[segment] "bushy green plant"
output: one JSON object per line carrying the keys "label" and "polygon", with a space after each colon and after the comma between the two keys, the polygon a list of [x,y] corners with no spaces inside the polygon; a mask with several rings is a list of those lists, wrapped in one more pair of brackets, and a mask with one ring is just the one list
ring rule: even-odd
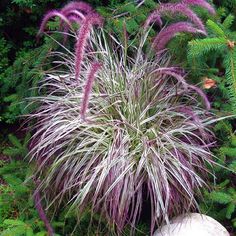
{"label": "bushy green plant", "polygon": [[22,143],[15,135],[11,134],[8,135],[8,138],[11,144],[11,146],[6,148],[4,148],[3,153],[4,155],[12,157],[20,156],[21,157],[25,157],[28,153],[28,143],[30,138],[30,134],[28,133],[25,137]]}
{"label": "bushy green plant", "polygon": [[[16,161],[12,160],[10,163],[6,162],[0,162],[0,181],[1,179],[0,187],[0,236],[14,236],[19,235],[26,236],[47,236],[48,234],[44,224],[39,217],[35,207],[35,204],[33,200],[34,186],[33,182],[26,179],[32,174],[33,169],[28,163],[21,160]],[[55,230],[53,236],[60,235],[92,235],[90,236],[99,235],[111,235],[112,232],[108,231],[107,222],[103,222],[98,215],[92,215],[89,208],[82,214],[78,225],[76,212],[71,211],[68,215],[68,208],[65,204],[57,214],[53,214],[52,226]],[[141,232],[146,229],[143,225],[138,227],[140,232],[136,235],[144,235],[146,234]],[[127,228],[127,233],[130,231]]]}
{"label": "bushy green plant", "polygon": [[9,163],[3,163],[0,167],[0,178],[4,180],[4,184],[0,185],[0,236],[11,235],[36,235],[32,232],[41,232],[41,235],[46,235],[44,227],[43,223],[39,220],[38,214],[34,207],[34,203],[32,197],[32,183],[27,185],[24,182],[27,177],[31,172],[29,167],[26,162],[18,161],[12,161]]}
{"label": "bushy green plant", "polygon": [[[0,111],[1,112],[2,120],[7,123],[14,123],[19,117],[19,115],[23,115],[29,111],[23,99],[28,96],[34,96],[37,92],[35,89],[37,83],[42,77],[42,66],[48,62],[44,60],[47,54],[54,46],[56,44],[51,40],[47,40],[44,45],[40,47],[33,50],[25,51],[20,52],[17,57],[12,66],[9,66],[4,72],[0,74],[0,81],[1,87],[0,92],[1,96],[0,100],[2,104]],[[44,65],[44,69],[46,68]]]}
{"label": "bushy green plant", "polygon": [[111,3],[110,7],[105,6],[101,6],[97,7],[97,11],[103,16],[105,17],[106,22],[106,26],[105,26],[109,31],[114,33],[115,32],[117,36],[124,40],[124,34],[123,36],[124,28],[125,26],[125,29],[129,34],[134,35],[138,32],[141,24],[143,24],[148,14],[158,6],[156,2],[152,0],[148,0],[143,2],[143,4],[139,6],[135,1],[126,0],[126,1],[120,3],[116,2]]}
{"label": "bushy green plant", "polygon": [[236,57],[235,42],[236,36],[235,32],[230,31],[230,27],[234,20],[234,16],[230,15],[221,23],[216,23],[211,20],[207,20],[207,24],[209,32],[209,36],[204,39],[200,39],[192,40],[189,44],[189,48],[188,57],[192,72],[197,74],[200,76],[206,76],[216,80],[221,83],[221,87],[218,87],[221,89],[222,95],[229,99],[231,105],[234,113],[236,112]]}
{"label": "bushy green plant", "polygon": [[214,168],[216,180],[212,179],[212,190],[210,191],[204,190],[204,200],[201,205],[203,212],[211,216],[219,221],[227,227],[230,232],[234,233],[236,230],[236,187],[235,183],[236,173],[236,163],[235,159],[236,153],[236,137],[235,132],[232,131],[232,125],[227,121],[223,121],[218,123],[215,127],[215,131],[217,136],[219,140],[220,148],[215,149],[215,153],[218,158],[218,164],[225,166],[227,168],[223,168],[220,166],[215,166]]}
{"label": "bushy green plant", "polygon": [[0,38],[0,73],[2,73],[6,67],[7,67],[9,62],[8,55],[10,48],[10,46],[4,38]]}
{"label": "bushy green plant", "polygon": [[236,12],[236,1],[234,0],[229,0],[231,1],[225,0],[214,0],[214,2],[218,8],[220,12],[227,15],[228,14],[233,14],[233,16]]}
{"label": "bushy green plant", "polygon": [[43,223],[39,219],[37,211],[35,210],[34,203],[32,196],[33,183],[31,181],[26,184],[25,181],[32,174],[32,170],[28,163],[18,159],[27,156],[28,151],[27,147],[30,136],[28,133],[22,142],[15,136],[9,133],[8,137],[10,142],[8,147],[2,147],[3,155],[9,156],[5,160],[1,161],[0,168],[0,181],[1,179],[0,188],[0,236],[13,235],[34,235],[35,231],[39,233],[35,235],[45,235],[46,235]]}
{"label": "bushy green plant", "polygon": [[[7,123],[13,123],[17,121],[19,115],[23,115],[25,107],[21,99],[30,94],[29,90],[33,87],[36,80],[40,78],[40,69],[39,64],[43,62],[39,58],[45,51],[45,46],[40,47],[37,49],[32,49],[37,46],[35,40],[35,34],[37,31],[38,19],[48,6],[48,2],[55,6],[56,2],[52,0],[46,1],[30,1],[20,0],[18,1],[1,1],[0,7],[5,10],[0,12],[0,52],[1,56],[0,67],[0,101],[1,105],[0,112],[0,120]],[[51,45],[48,43],[47,51]]]}

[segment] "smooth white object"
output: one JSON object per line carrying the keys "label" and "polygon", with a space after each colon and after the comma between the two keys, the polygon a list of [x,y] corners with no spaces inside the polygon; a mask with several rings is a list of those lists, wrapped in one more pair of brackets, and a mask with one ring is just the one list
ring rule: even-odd
{"label": "smooth white object", "polygon": [[167,225],[163,226],[154,233],[154,236],[230,236],[230,235],[226,229],[218,222],[212,218],[206,215],[195,213],[191,213],[189,214],[180,216],[171,221],[169,225]]}

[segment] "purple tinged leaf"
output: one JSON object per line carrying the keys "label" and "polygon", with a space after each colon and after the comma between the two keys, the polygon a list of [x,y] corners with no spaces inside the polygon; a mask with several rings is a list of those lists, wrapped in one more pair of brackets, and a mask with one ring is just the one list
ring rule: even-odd
{"label": "purple tinged leaf", "polygon": [[208,135],[207,132],[206,133],[202,127],[202,124],[200,119],[194,112],[190,107],[184,106],[182,107],[180,107],[179,111],[184,113],[188,115],[193,121],[198,128],[201,133],[202,137],[203,137],[207,140],[209,141]]}
{"label": "purple tinged leaf", "polygon": [[206,35],[205,32],[196,28],[191,24],[187,22],[177,22],[179,23],[175,23],[160,31],[160,32],[155,38],[153,42],[153,46],[154,48],[157,52],[163,50],[171,39],[177,34],[182,32],[195,33],[200,33],[204,35]]}
{"label": "purple tinged leaf", "polygon": [[211,105],[205,93],[199,88],[193,85],[188,85],[188,89],[189,88],[193,90],[199,94],[202,98],[206,106],[206,109],[209,110],[211,109]]}
{"label": "purple tinged leaf", "polygon": [[215,10],[207,1],[203,0],[184,0],[181,2],[187,5],[193,5],[202,7],[208,10],[209,13],[214,15],[216,14]]}
{"label": "purple tinged leaf", "polygon": [[38,188],[39,184],[40,184],[39,180],[35,180],[36,188],[33,195],[34,200],[35,204],[35,207],[37,210],[40,218],[43,222],[45,226],[45,227],[47,230],[49,236],[53,236],[54,234],[53,228],[52,227],[44,211],[41,200],[40,192]]}
{"label": "purple tinged leaf", "polygon": [[100,68],[101,68],[102,64],[100,63],[93,63],[91,67],[90,71],[88,75],[86,85],[85,85],[83,97],[82,102],[80,115],[82,120],[85,120],[85,117],[86,111],[88,107],[89,102],[89,98],[92,88],[93,83],[95,78],[95,75]]}
{"label": "purple tinged leaf", "polygon": [[184,89],[187,90],[187,84],[182,74],[178,69],[170,67],[171,68],[166,67],[160,68],[159,68],[154,71],[157,72],[161,74],[170,76],[175,78],[179,82],[183,85]]}

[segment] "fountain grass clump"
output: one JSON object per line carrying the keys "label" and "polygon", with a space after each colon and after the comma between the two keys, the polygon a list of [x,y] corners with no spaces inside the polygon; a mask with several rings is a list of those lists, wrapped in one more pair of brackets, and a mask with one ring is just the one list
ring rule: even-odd
{"label": "fountain grass clump", "polygon": [[[120,234],[128,223],[134,230],[142,209],[143,201],[148,198],[151,203],[151,232],[153,232],[155,225],[174,216],[197,208],[195,194],[205,183],[204,178],[209,174],[205,164],[212,164],[212,155],[209,149],[215,141],[210,126],[214,121],[209,111],[210,105],[204,93],[198,88],[187,83],[182,69],[171,65],[169,56],[155,51],[155,46],[149,43],[150,20],[131,41],[124,26],[124,37],[122,41],[111,35],[101,28],[103,19],[85,3],[81,5],[73,3],[59,11],[49,12],[45,17],[40,29],[42,33],[50,17],[58,16],[61,20],[61,27],[67,40],[69,35],[75,42],[75,50],[71,51],[63,45],[60,51],[51,53],[58,68],[45,75],[39,86],[40,96],[32,98],[32,103],[38,104],[38,110],[31,114],[30,118],[35,121],[31,147],[32,160],[37,160],[37,169],[36,176],[42,180],[41,189],[47,190],[49,201],[58,205],[64,200],[80,213],[88,206],[95,212],[99,212]],[[80,26],[78,30],[73,29],[73,21]],[[192,33],[200,31],[191,24]]]}

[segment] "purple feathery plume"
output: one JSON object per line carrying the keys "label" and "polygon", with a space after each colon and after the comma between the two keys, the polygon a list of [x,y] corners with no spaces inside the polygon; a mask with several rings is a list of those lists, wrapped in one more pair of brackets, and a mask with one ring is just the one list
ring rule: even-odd
{"label": "purple feathery plume", "polygon": [[[70,21],[75,22],[79,24],[81,24],[81,22],[85,17],[85,16],[93,11],[92,7],[88,4],[83,2],[71,2],[67,4],[61,9],[61,13],[67,17]],[[66,33],[68,32],[70,27],[62,22],[61,23],[60,28],[63,28],[64,33]],[[68,38],[67,34],[64,34],[64,37],[63,43],[64,45]]]}
{"label": "purple feathery plume", "polygon": [[193,26],[191,23],[185,22],[179,22],[171,25],[161,31],[160,32],[155,38],[153,42],[153,46],[155,50],[156,49],[157,52],[163,50],[169,41],[178,33],[183,32],[196,33],[200,33],[204,35],[206,35],[207,34],[203,31],[194,27]]}
{"label": "purple feathery plume", "polygon": [[205,93],[199,88],[193,85],[190,85],[187,87],[193,90],[199,94],[203,99],[206,106],[206,109],[209,110],[211,109],[211,105]]}
{"label": "purple feathery plume", "polygon": [[74,22],[80,25],[81,25],[83,21],[83,20],[86,18],[81,16],[80,18],[78,14],[77,16],[75,15],[70,15],[69,17],[68,15],[68,20],[69,18],[70,22]]}
{"label": "purple feathery plume", "polygon": [[160,13],[159,10],[156,10],[152,12],[148,17],[144,24],[144,29],[146,30],[149,25],[153,23],[157,23],[159,27],[161,27],[163,23],[161,19]]}
{"label": "purple feathery plume", "polygon": [[89,14],[89,13],[93,12],[93,8],[88,4],[83,2],[71,2],[67,4],[62,8],[61,12],[66,15],[72,10],[76,10],[80,11],[85,14]]}
{"label": "purple feathery plume", "polygon": [[88,4],[83,2],[70,2],[61,9],[61,13],[67,17],[69,18],[71,16],[75,16],[79,18],[81,20],[85,18],[85,16],[93,12],[93,11],[92,7]]}
{"label": "purple feathery plume", "polygon": [[39,37],[40,36],[42,32],[44,32],[45,27],[50,18],[55,17],[59,17],[64,22],[71,27],[71,24],[67,17],[59,11],[57,10],[53,10],[51,11],[50,11],[44,16],[38,32],[37,37]]}
{"label": "purple feathery plume", "polygon": [[75,77],[78,82],[79,79],[80,72],[81,70],[81,66],[85,50],[86,44],[88,38],[93,25],[101,26],[103,22],[103,20],[100,15],[99,15],[95,13],[92,13],[88,15],[83,22],[79,31],[78,38],[76,43],[76,47],[75,51],[76,53],[75,66]]}
{"label": "purple feathery plume", "polygon": [[[81,25],[83,20],[85,20],[85,15],[77,10],[71,10],[71,11],[66,13],[68,19],[71,23],[74,22],[78,24],[79,25]],[[67,34],[70,28],[71,27],[63,22],[62,21],[60,26],[61,30],[63,28],[64,37],[63,44],[65,44],[67,40],[68,36]]]}
{"label": "purple feathery plume", "polygon": [[93,83],[95,78],[95,75],[100,68],[101,68],[102,64],[97,62],[92,64],[90,71],[88,75],[86,84],[84,88],[84,93],[82,101],[81,110],[80,115],[82,120],[85,120],[85,116],[87,108],[88,108],[89,98],[92,88]]}
{"label": "purple feathery plume", "polygon": [[53,228],[52,227],[45,213],[41,202],[41,198],[40,193],[38,187],[40,183],[39,180],[35,180],[36,188],[33,195],[36,209],[37,209],[40,219],[42,220],[45,226],[45,227],[47,230],[49,236],[53,236],[54,234]]}
{"label": "purple feathery plume", "polygon": [[182,3],[188,5],[194,5],[202,7],[208,10],[209,13],[214,15],[216,14],[215,10],[207,1],[203,0],[182,0]]}
{"label": "purple feathery plume", "polygon": [[67,14],[65,15],[69,18],[72,16],[77,17],[80,23],[81,23],[81,21],[85,19],[85,15],[79,11],[77,10],[70,10],[72,11],[68,12],[68,16]]}
{"label": "purple feathery plume", "polygon": [[178,13],[184,15],[189,19],[201,30],[205,32],[206,32],[205,29],[204,25],[201,20],[187,5],[180,3],[176,4],[161,4],[159,10],[159,11],[161,15],[166,12],[168,12],[173,15],[178,14]]}
{"label": "purple feathery plume", "polygon": [[[79,20],[80,18],[81,20],[85,18],[85,15],[92,13],[93,11],[92,7],[88,4],[83,2],[70,2],[61,9],[60,11],[56,10],[49,11],[43,18],[37,37],[37,39],[44,30],[47,23],[50,18],[58,16],[59,17],[61,21],[60,28],[63,28],[64,33],[68,32],[68,31],[71,26],[70,15],[73,15],[79,18],[78,19],[76,22],[76,23],[80,23]],[[66,40],[65,38],[64,41]]]}

